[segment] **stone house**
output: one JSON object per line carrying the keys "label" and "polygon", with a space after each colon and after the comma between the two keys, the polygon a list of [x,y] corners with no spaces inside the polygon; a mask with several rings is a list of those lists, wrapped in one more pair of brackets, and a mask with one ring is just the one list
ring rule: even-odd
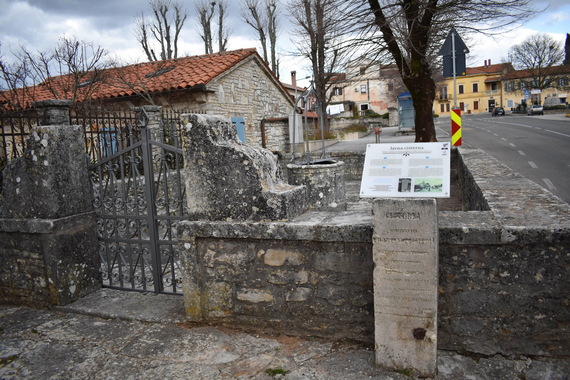
{"label": "stone house", "polygon": [[100,103],[106,108],[130,109],[144,105],[155,105],[178,111],[224,116],[231,119],[237,127],[240,139],[250,145],[263,145],[272,150],[283,150],[288,142],[288,127],[287,122],[263,124],[262,120],[275,119],[286,120],[293,108],[293,100],[287,90],[259,55],[254,48],[212,54],[184,57],[168,60],[142,63],[102,70],[98,72],[84,73],[80,81],[70,76],[55,77],[31,89],[26,89],[26,94],[33,94],[23,104],[54,98],[54,89],[63,89],[73,87],[73,98],[79,102],[90,101]]}
{"label": "stone house", "polygon": [[[502,85],[502,78],[508,72],[513,70],[511,63],[491,64],[491,60],[485,60],[484,65],[476,67],[470,67],[466,68],[466,75],[457,77],[456,82],[457,106],[461,109],[463,114],[473,114],[489,112],[496,107],[501,106],[506,106],[504,99],[504,93]],[[434,113],[442,115],[449,115],[454,103],[454,99],[453,78],[445,78],[438,86],[436,96],[434,103]]]}

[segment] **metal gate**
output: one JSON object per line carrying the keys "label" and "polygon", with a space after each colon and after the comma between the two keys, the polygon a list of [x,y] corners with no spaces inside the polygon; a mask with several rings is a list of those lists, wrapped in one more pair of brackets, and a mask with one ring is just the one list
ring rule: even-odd
{"label": "metal gate", "polygon": [[182,293],[179,265],[179,248],[176,239],[176,226],[186,213],[184,184],[181,175],[183,160],[177,122],[161,119],[159,125],[149,125],[149,117],[143,109],[138,120],[119,127],[110,123],[97,126],[96,138],[92,137],[90,143],[96,147],[97,158],[90,168],[94,204],[97,217],[97,227],[99,250],[102,266],[103,287],[160,293]]}

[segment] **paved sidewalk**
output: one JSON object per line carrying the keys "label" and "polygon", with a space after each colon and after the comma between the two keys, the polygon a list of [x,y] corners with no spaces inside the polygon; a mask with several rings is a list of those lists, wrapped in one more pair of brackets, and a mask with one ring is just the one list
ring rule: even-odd
{"label": "paved sidewalk", "polygon": [[[294,380],[309,379],[387,379],[399,380],[415,378],[401,373],[375,368],[373,349],[352,343],[250,333],[224,327],[191,324],[185,320],[182,297],[102,289],[70,305],[52,310],[39,310],[22,307],[0,306],[0,379],[257,379],[281,378]],[[440,351],[438,360],[439,380],[473,379],[489,380],[504,379],[554,379],[559,380],[568,379],[570,368],[568,361],[545,361],[531,359],[509,360],[499,355],[489,358],[471,358]]]}

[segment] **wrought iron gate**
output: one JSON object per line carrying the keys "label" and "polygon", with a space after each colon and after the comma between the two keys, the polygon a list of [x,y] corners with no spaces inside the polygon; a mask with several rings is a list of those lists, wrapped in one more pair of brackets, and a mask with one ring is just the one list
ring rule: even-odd
{"label": "wrought iron gate", "polygon": [[179,248],[176,239],[176,226],[186,213],[184,198],[185,194],[181,171],[183,160],[177,123],[161,121],[159,126],[149,127],[149,119],[145,111],[136,123],[131,122],[121,128],[111,125],[100,126],[96,138],[90,143],[98,146],[97,160],[90,167],[94,204],[97,216],[97,228],[99,249],[102,265],[103,286],[107,287],[159,293],[181,293],[181,280],[179,266]]}

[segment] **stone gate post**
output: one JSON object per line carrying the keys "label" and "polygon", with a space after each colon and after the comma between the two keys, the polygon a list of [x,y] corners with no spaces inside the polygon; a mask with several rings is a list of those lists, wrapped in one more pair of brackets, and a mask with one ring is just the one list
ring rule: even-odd
{"label": "stone gate post", "polygon": [[[148,137],[151,141],[164,142],[164,130],[162,127],[162,107],[158,106],[154,106],[146,105],[148,106],[137,107],[136,110],[138,119],[141,121],[141,127],[147,129]],[[152,164],[154,173],[158,173],[160,170],[160,159],[162,156],[162,149],[157,146],[152,146]]]}
{"label": "stone gate post", "polygon": [[0,302],[45,306],[67,304],[101,287],[98,258],[95,216],[92,210],[91,192],[85,143],[82,127],[69,125],[69,109],[71,102],[64,100],[48,100],[34,103],[40,115],[41,125],[32,129],[22,157],[10,162],[4,170],[0,208]]}

